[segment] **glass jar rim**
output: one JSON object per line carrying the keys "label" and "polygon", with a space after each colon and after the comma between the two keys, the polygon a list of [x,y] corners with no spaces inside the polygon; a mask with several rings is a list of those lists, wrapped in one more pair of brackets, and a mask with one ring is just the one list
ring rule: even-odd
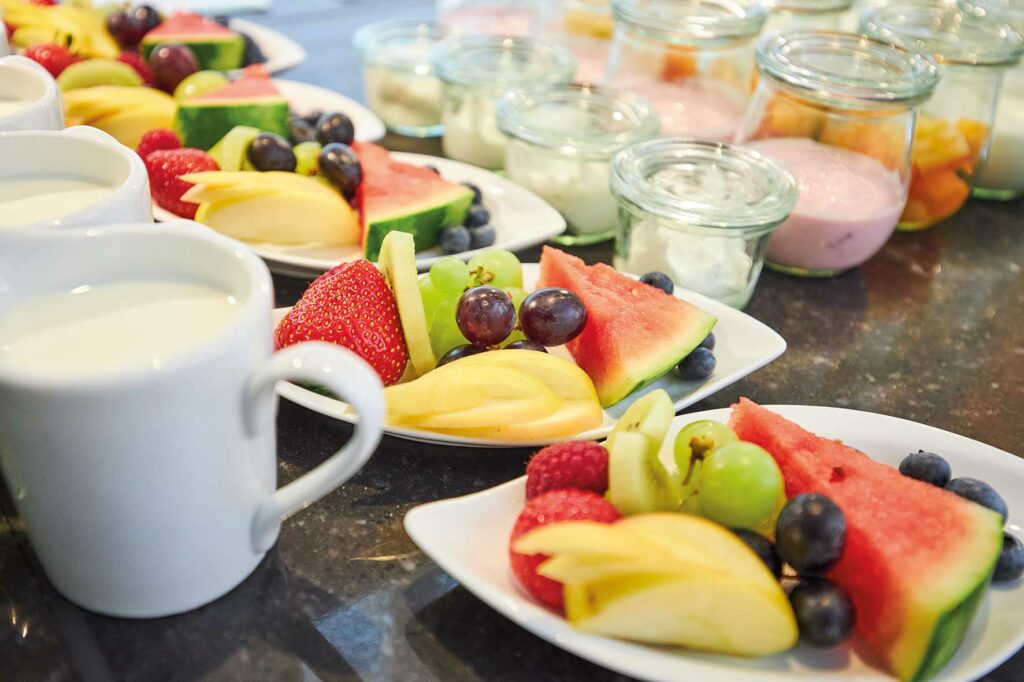
{"label": "glass jar rim", "polygon": [[803,98],[833,103],[913,104],[929,97],[941,79],[937,66],[931,57],[863,36],[833,32],[793,31],[770,34],[759,42],[756,52],[756,62],[759,73],[787,86]]}
{"label": "glass jar rim", "polygon": [[958,4],[961,10],[974,16],[1008,24],[1024,36],[1024,2],[1019,0],[1015,3],[1011,0],[1005,0],[1001,2],[995,2],[991,0],[961,0]]}
{"label": "glass jar rim", "polygon": [[[434,46],[449,34],[449,29],[434,22],[396,19],[376,22],[362,27],[353,34],[352,45],[360,54],[364,62],[414,68],[426,74],[433,70],[430,54]],[[386,49],[387,45],[398,41],[409,42],[423,42],[428,48],[423,51],[422,56],[409,52],[389,53]]]}
{"label": "glass jar rim", "polygon": [[612,0],[612,11],[615,21],[631,25],[665,38],[667,42],[694,42],[721,39],[733,39],[753,37],[760,32],[768,15],[767,8],[756,0],[692,0],[686,3],[675,0]]}
{"label": "glass jar rim", "polygon": [[[675,137],[654,139],[630,145],[617,153],[612,162],[611,189],[617,198],[650,213],[687,224],[692,231],[722,235],[722,230],[748,237],[767,233],[787,218],[795,207],[798,197],[797,185],[793,175],[780,164],[759,152],[735,144],[690,138]],[[688,196],[652,185],[649,178],[658,172],[681,164],[688,168],[727,169],[743,179],[739,182],[748,193],[748,199],[741,205],[723,205],[721,201]],[[757,194],[751,198],[748,191],[757,188]]]}
{"label": "glass jar rim", "polygon": [[767,0],[767,5],[771,12],[787,12],[810,15],[825,14],[846,11],[853,5],[853,0]]}
{"label": "glass jar rim", "polygon": [[567,48],[524,37],[485,35],[460,35],[445,38],[433,49],[432,62],[436,73],[445,82],[502,89],[529,84],[548,84],[569,82],[576,71],[576,60]]}
{"label": "glass jar rim", "polygon": [[937,61],[944,64],[983,66],[1001,66],[1016,64],[1024,53],[1024,38],[1009,25],[967,13],[942,4],[913,2],[880,7],[866,12],[861,19],[860,30],[872,38],[931,56]]}
{"label": "glass jar rim", "polygon": [[[654,137],[660,129],[659,117],[649,102],[639,95],[610,87],[585,83],[574,83],[565,85],[542,86],[508,92],[497,104],[498,127],[507,135],[544,147],[562,149],[587,156],[609,157],[628,144]],[[559,106],[588,112],[596,117],[603,116],[622,127],[616,131],[611,125],[605,130],[591,131],[583,130],[577,125],[546,125],[534,115],[541,109],[555,108]]]}

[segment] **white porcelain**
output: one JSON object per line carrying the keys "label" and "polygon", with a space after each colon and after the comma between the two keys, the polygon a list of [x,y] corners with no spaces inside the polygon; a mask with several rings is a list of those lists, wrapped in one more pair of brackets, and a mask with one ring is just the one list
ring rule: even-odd
{"label": "white porcelain", "polygon": [[6,219],[0,225],[0,233],[9,228],[66,228],[125,222],[152,222],[152,209],[147,172],[142,161],[136,153],[100,130],[85,126],[76,126],[60,131],[28,131],[0,132],[0,184],[7,180],[18,181],[27,179],[71,177],[111,186],[115,189],[110,195],[94,204],[48,219],[11,225]]}
{"label": "white porcelain", "polygon": [[0,29],[0,100],[9,100],[13,99],[25,102],[25,107],[5,114],[0,111],[0,131],[41,130],[61,130],[64,126],[62,97],[55,80],[41,65],[27,58],[15,55],[5,56],[5,32]]}
{"label": "white porcelain", "polygon": [[[895,679],[867,663],[852,646],[823,651],[801,646],[783,654],[754,660],[693,652],[678,648],[649,646],[585,634],[572,628],[563,618],[537,604],[515,584],[508,566],[508,536],[524,503],[525,476],[482,492],[416,507],[405,516],[405,529],[421,550],[464,587],[501,614],[540,637],[580,657],[631,677],[661,682],[688,680],[704,682],[768,682],[855,680],[862,682]],[[769,406],[783,416],[820,435],[841,440],[894,467],[908,453],[922,449],[940,454],[950,462],[955,476],[973,476],[994,484],[1010,508],[1009,528],[1021,536],[1024,519],[1024,460],[1009,453],[946,431],[889,416],[835,408],[806,406]],[[1024,583],[1018,581],[992,588],[955,656],[934,680],[938,682],[967,682],[979,679],[1014,654],[1024,642],[1020,618],[1024,610]],[[661,453],[662,461],[671,465],[674,434],[686,424],[701,419],[728,419],[728,409],[721,409],[676,416]]]}
{"label": "white porcelain", "polygon": [[[2,30],[4,31],[0,31],[0,58],[11,54],[9,43],[8,43],[6,30]],[[3,15],[2,11],[0,11],[0,19],[2,19]]]}
{"label": "white porcelain", "polygon": [[[673,400],[677,411],[695,403],[721,390],[771,362],[786,350],[786,342],[778,333],[756,319],[730,306],[699,294],[676,287],[675,295],[715,316],[718,320],[714,328],[716,365],[714,373],[704,382],[684,381],[672,371],[642,390],[605,409],[603,422],[599,427],[574,435],[574,439],[597,440],[606,437],[626,409],[642,395],[659,388],[667,391]],[[423,442],[466,447],[525,447],[546,445],[552,441],[503,441],[479,438],[469,438],[385,424],[385,432],[396,437]],[[353,423],[357,420],[344,403],[291,383],[282,382],[278,388],[279,395],[322,414]],[[523,264],[524,287],[533,290],[539,277],[539,265]],[[564,347],[549,349],[551,353],[571,361],[572,357]],[[275,323],[281,319],[288,309],[275,309]]]}
{"label": "white porcelain", "polygon": [[[190,221],[162,225],[137,224],[70,230],[0,232],[0,311],[45,292],[70,291],[84,285],[161,280],[201,284],[231,293],[238,309],[223,331],[165,357],[157,367],[149,363],[68,376],[4,364],[0,357],[0,462],[19,516],[48,577],[62,594],[86,609],[123,617],[155,617],[189,610],[220,597],[246,578],[276,540],[281,520],[337,488],[361,468],[379,443],[384,410],[381,383],[375,372],[353,353],[324,343],[303,344],[273,354],[271,337],[272,283],[265,265],[244,246]],[[354,404],[362,419],[350,441],[321,465],[277,490],[274,384],[285,377],[329,386]]]}
{"label": "white porcelain", "polygon": [[[229,27],[236,31],[242,32],[250,36],[266,58],[263,67],[270,73],[277,73],[294,67],[304,62],[306,58],[306,51],[302,45],[282,33],[262,24],[239,18],[234,18],[229,21]],[[214,9],[204,8],[203,12],[207,14],[220,14],[228,12],[219,12]]]}
{"label": "white porcelain", "polygon": [[326,112],[339,111],[348,115],[353,121],[356,140],[372,142],[382,139],[386,133],[386,128],[381,119],[363,104],[332,90],[312,84],[284,79],[274,79],[274,83],[293,111],[301,115],[306,115],[316,112]]}
{"label": "white porcelain", "polygon": [[[496,229],[496,241],[493,246],[461,253],[460,257],[467,259],[479,252],[495,248],[515,251],[535,246],[565,231],[566,223],[560,213],[540,197],[518,184],[494,173],[462,162],[421,154],[393,152],[391,156],[397,161],[419,166],[430,165],[436,167],[444,178],[456,182],[472,182],[482,190],[485,206],[491,214],[491,223]],[[266,261],[273,273],[297,277],[317,277],[342,262],[364,257],[359,246],[339,247],[291,247],[267,244],[249,244],[252,249]],[[417,268],[424,272],[443,255],[438,247],[417,253]],[[153,213],[158,220],[173,219],[174,215],[156,206]]]}

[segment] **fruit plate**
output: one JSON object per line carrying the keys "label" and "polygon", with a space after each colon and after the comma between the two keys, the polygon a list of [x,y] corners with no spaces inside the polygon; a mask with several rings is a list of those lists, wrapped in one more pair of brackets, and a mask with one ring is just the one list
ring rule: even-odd
{"label": "fruit plate", "polygon": [[265,56],[264,68],[270,73],[277,73],[295,67],[306,60],[306,51],[299,43],[279,32],[262,24],[242,19],[235,18],[229,21],[229,27],[236,31],[249,35]]}
{"label": "fruit plate", "polygon": [[[422,551],[473,594],[503,615],[538,636],[585,659],[624,674],[652,681],[697,680],[704,682],[747,680],[888,680],[893,678],[871,665],[849,646],[826,651],[799,646],[786,653],[754,660],[693,652],[678,648],[649,646],[585,634],[572,628],[563,618],[537,604],[515,584],[508,565],[508,537],[524,502],[525,476],[479,493],[418,506],[405,515],[405,529]],[[767,406],[775,412],[820,435],[841,440],[894,467],[908,453],[922,449],[938,453],[949,461],[957,476],[970,476],[995,483],[1010,508],[1009,528],[1018,534],[1024,522],[1024,461],[1010,453],[940,429],[889,416],[836,408],[809,406]],[[947,682],[976,680],[1006,660],[1024,644],[1024,633],[1018,617],[1024,607],[1024,589],[1019,582],[993,587],[975,618],[958,652],[936,679]],[[728,420],[728,408],[676,416],[660,455],[671,466],[675,433],[686,424],[701,419]]]}
{"label": "fruit plate", "polygon": [[[579,439],[596,440],[606,437],[618,419],[637,398],[654,389],[665,389],[672,399],[677,411],[711,395],[762,367],[781,355],[787,349],[784,339],[766,325],[736,309],[696,293],[676,288],[675,295],[716,316],[718,320],[714,329],[716,341],[715,352],[717,363],[714,373],[704,382],[685,381],[671,372],[649,386],[606,409],[603,424],[573,437]],[[385,432],[396,437],[423,442],[470,447],[522,447],[544,445],[551,441],[504,441],[463,437],[385,425]],[[320,413],[350,422],[356,421],[346,404],[291,383],[279,382],[277,389],[279,395]],[[539,265],[523,263],[523,279],[526,290],[533,290],[539,275]],[[552,353],[571,360],[565,347],[550,349]],[[275,313],[275,324],[288,310],[279,308]]]}

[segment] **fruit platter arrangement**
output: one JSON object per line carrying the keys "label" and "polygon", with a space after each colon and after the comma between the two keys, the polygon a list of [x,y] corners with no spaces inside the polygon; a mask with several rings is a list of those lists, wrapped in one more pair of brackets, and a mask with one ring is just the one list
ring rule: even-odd
{"label": "fruit platter arrangement", "polygon": [[[1009,505],[991,484],[959,472],[960,465],[1006,471],[992,483],[1011,485],[1022,473],[1015,458],[968,440],[892,418],[827,408],[764,408],[744,398],[717,419],[676,416],[669,395],[655,390],[631,405],[603,444],[572,440],[549,445],[530,458],[525,477],[476,495],[425,505],[409,513],[405,526],[419,546],[467,587],[520,624],[586,658],[647,679],[775,679],[778,674],[848,673],[857,679],[878,679],[882,671],[902,680],[975,679],[1021,645],[1022,631],[986,623],[1008,617],[1021,605],[1015,589],[1024,570],[1024,544],[1005,530]],[[917,450],[888,465],[839,441],[816,435],[778,412],[831,417],[851,430],[875,428],[874,440],[911,440],[920,436],[964,451],[955,464],[938,453]],[[454,518],[474,519],[461,540],[444,540],[439,530]]]}
{"label": "fruit platter arrangement", "polygon": [[[337,343],[357,353],[374,367],[385,386],[389,432],[419,439],[451,443],[496,445],[549,442],[571,436],[602,438],[630,402],[650,386],[668,385],[675,400],[683,404],[698,399],[716,372],[716,316],[677,296],[669,277],[656,272],[633,278],[602,264],[590,266],[563,251],[545,247],[539,266],[525,266],[510,252],[500,249],[485,250],[465,262],[451,255],[437,260],[426,274],[417,275],[414,236],[401,230],[384,235],[376,264],[367,259],[345,262],[315,280],[294,307],[282,312],[273,338],[278,349],[309,340]],[[756,363],[719,377],[712,391],[760,365]],[[781,343],[758,361],[763,364],[785,349]],[[281,393],[293,400],[297,390],[313,395],[307,388],[291,387]],[[756,333],[779,338],[767,328]],[[746,317],[720,305],[733,317]]]}

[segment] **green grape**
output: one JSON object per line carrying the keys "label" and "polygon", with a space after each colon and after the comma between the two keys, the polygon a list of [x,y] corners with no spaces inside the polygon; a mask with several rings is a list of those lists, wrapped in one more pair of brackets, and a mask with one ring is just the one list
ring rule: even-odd
{"label": "green grape", "polygon": [[432,348],[436,356],[440,357],[453,348],[457,346],[469,343],[456,324],[455,310],[460,297],[456,296],[440,300],[435,306],[434,315],[429,327],[429,334]]}
{"label": "green grape", "polygon": [[434,262],[429,271],[429,276],[437,290],[447,295],[461,295],[465,290],[469,281],[469,268],[462,260],[453,256],[445,256]]}
{"label": "green grape", "polygon": [[306,141],[298,144],[293,147],[293,152],[297,161],[295,173],[302,175],[309,176],[317,175],[319,168],[319,156],[322,150],[322,145],[315,141]]}
{"label": "green grape", "polygon": [[710,460],[705,463],[699,484],[700,508],[704,516],[727,527],[753,530],[766,521],[775,511],[784,487],[782,474],[774,459],[768,452],[756,445],[744,442],[733,442],[716,448]]}
{"label": "green grape", "polygon": [[185,77],[176,87],[173,94],[176,100],[183,101],[204,93],[221,88],[229,83],[227,76],[222,72],[213,70],[202,70]]}
{"label": "green grape", "polygon": [[522,268],[520,262],[516,256],[507,250],[496,249],[481,253],[470,259],[468,266],[473,280],[470,284],[489,285],[499,288],[514,287],[520,289],[523,285]]}
{"label": "green grape", "polygon": [[[523,301],[527,297],[527,292],[521,288],[515,287],[508,287],[503,290],[511,297],[518,316],[518,311]],[[510,344],[516,341],[526,340],[526,335],[517,327],[501,345],[501,347],[505,347]]]}
{"label": "green grape", "polygon": [[722,445],[738,441],[736,434],[724,424],[714,420],[701,420],[687,425],[677,433],[674,445],[674,456],[677,470],[682,480],[682,488],[684,504],[683,511],[695,514],[700,513],[699,509],[698,488],[702,471],[713,451]]}
{"label": "green grape", "polygon": [[429,326],[438,307],[444,298],[442,294],[437,291],[428,275],[422,275],[419,279],[419,289],[424,308],[427,326]]}

